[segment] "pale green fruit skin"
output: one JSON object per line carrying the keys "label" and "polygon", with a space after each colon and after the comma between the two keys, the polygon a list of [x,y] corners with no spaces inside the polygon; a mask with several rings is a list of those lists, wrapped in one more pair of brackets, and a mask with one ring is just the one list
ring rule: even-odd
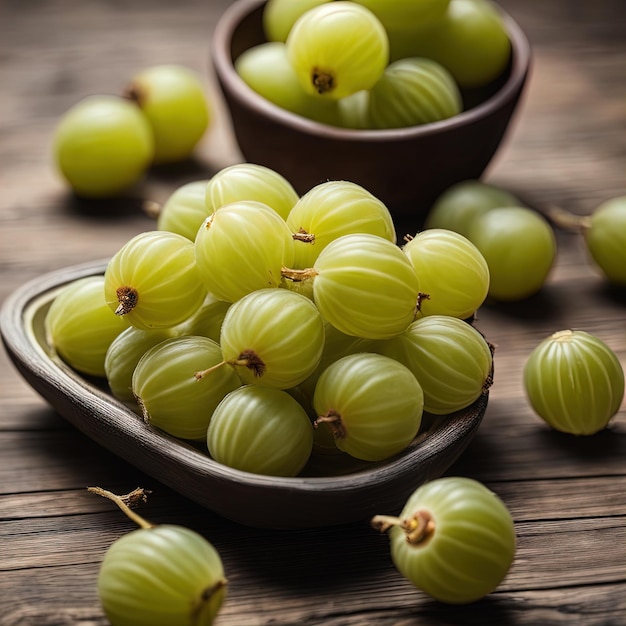
{"label": "pale green fruit skin", "polygon": [[209,293],[217,299],[227,302],[235,302],[251,292],[261,289],[279,287],[282,280],[282,267],[292,265],[294,256],[292,233],[281,216],[267,205],[254,201],[238,201],[221,207],[205,220],[198,232],[195,242],[195,256],[200,273]]}
{"label": "pale green fruit skin", "polygon": [[624,371],[615,353],[600,339],[584,331],[565,330],[556,332],[544,340],[532,351],[524,367],[524,386],[529,402],[536,413],[550,426],[556,430],[576,435],[591,435],[606,428],[612,417],[618,412],[624,397]]}
{"label": "pale green fruit skin", "polygon": [[406,31],[390,34],[394,39],[391,45],[394,58],[409,56],[425,56],[438,62],[450,72],[459,86],[463,88],[474,88],[483,86],[495,79],[504,71],[511,55],[511,44],[506,27],[498,10],[493,3],[483,0],[451,0],[445,14],[426,28],[421,28],[418,33],[407,35]]}
{"label": "pale green fruit skin", "polygon": [[[321,5],[308,11],[297,20],[291,30],[286,42],[289,61],[296,72],[303,87],[307,93],[333,99],[339,99],[364,89],[370,89],[381,76],[388,61],[389,47],[387,34],[383,26],[371,11],[355,3],[336,0]],[[323,73],[333,78],[332,83],[328,88],[321,87],[314,82],[315,76]]]}
{"label": "pale green fruit skin", "polygon": [[602,271],[608,280],[616,285],[626,285],[626,196],[611,199],[599,205],[590,218],[588,226],[584,231],[584,235],[587,248],[593,260]]}
{"label": "pale green fruit skin", "polygon": [[106,353],[104,365],[107,380],[111,393],[118,399],[134,410],[139,409],[132,389],[132,378],[134,370],[142,356],[151,348],[161,342],[174,336],[174,331],[170,329],[141,330],[133,327],[129,327],[118,335],[110,345]]}
{"label": "pale green fruit skin", "polygon": [[263,26],[266,37],[270,42],[285,42],[290,31],[297,19],[306,12],[311,9],[327,2],[331,0],[268,0],[263,11]]}
{"label": "pale green fruit skin", "polygon": [[512,194],[507,191],[496,186],[473,179],[469,179],[455,184],[443,192],[435,202],[428,213],[425,224],[425,228],[442,228],[454,231],[468,237],[472,222],[482,214],[494,208],[513,206],[521,206],[519,200]]}
{"label": "pale green fruit skin", "polygon": [[242,163],[232,165],[222,169],[213,176],[207,186],[205,200],[209,214],[228,204],[243,201],[255,201],[266,205],[272,209],[280,216],[285,219],[299,198],[297,193],[289,181],[272,169],[261,165],[249,163]]}
{"label": "pale green fruit skin", "polygon": [[546,219],[538,213],[525,207],[505,207],[493,209],[473,221],[468,237],[479,250],[487,262],[490,274],[489,297],[499,301],[518,301],[529,297],[539,291],[546,281],[555,261],[557,252],[556,238],[552,228]]}
{"label": "pale green fruit skin", "polygon": [[[329,365],[321,375],[316,385],[313,402],[317,416],[323,416],[332,411],[340,416],[346,436],[335,437],[335,444],[341,450],[358,459],[369,461],[384,460],[405,449],[418,433],[421,424],[423,408],[423,394],[419,384],[411,372],[402,364],[383,355],[372,353],[357,353],[342,358]],[[320,423],[317,428],[325,428],[326,424]]]}
{"label": "pale green fruit skin", "polygon": [[287,389],[298,385],[313,373],[320,360],[324,344],[324,324],[322,318],[313,302],[304,296],[286,289],[274,289],[270,288],[254,291],[233,304],[228,311],[223,322],[220,343],[225,361],[239,360],[244,352],[251,349],[265,365],[265,370],[259,375],[246,366],[236,366],[239,375],[244,383]]}
{"label": "pale green fruit skin", "polygon": [[224,365],[197,379],[196,373],[220,364],[223,360],[220,346],[209,338],[197,336],[187,336],[169,339],[153,347],[141,358],[134,371],[132,379],[132,387],[146,422],[176,437],[192,440],[204,440],[214,410],[227,394],[240,386],[241,382],[232,368]]}
{"label": "pale green fruit skin", "polygon": [[313,443],[313,427],[305,410],[287,392],[273,388],[251,385],[242,387],[226,396],[214,412],[207,434],[207,443],[210,455],[218,462],[239,470],[264,475],[289,477],[298,475],[309,459]]}
{"label": "pale green fruit skin", "polygon": [[[128,533],[115,541],[105,554],[98,577],[98,594],[104,611],[112,626],[211,626],[223,603],[226,593],[223,566],[219,555],[213,546],[197,533],[183,527],[171,525],[160,525],[155,527],[138,529]],[[207,602],[202,595],[213,589]]]}
{"label": "pale green fruit skin", "polygon": [[501,499],[487,488],[473,479],[458,477],[447,477],[434,480],[419,487],[408,499],[400,515],[402,519],[411,517],[418,511],[428,512],[434,521],[434,534],[422,544],[410,544],[402,528],[394,527],[389,531],[392,558],[398,571],[420,589],[439,601],[452,604],[465,604],[477,601],[493,591],[504,579],[514,561],[516,546],[515,528],[510,513]]}
{"label": "pale green fruit skin", "polygon": [[344,235],[358,233],[367,233],[381,237],[395,243],[396,235],[392,217],[384,203],[358,184],[346,181],[326,181],[315,186],[300,198],[287,217],[287,224],[293,233],[304,232],[315,236],[314,242],[294,241],[294,267],[303,269],[313,267],[317,258],[323,249],[332,241]]}
{"label": "pale green fruit skin", "polygon": [[105,358],[108,348],[118,335],[128,328],[128,321],[114,315],[104,300],[103,292],[104,280],[101,275],[79,279],[65,286],[54,299],[45,317],[45,329],[47,341],[55,353],[72,368],[84,374],[101,377],[105,376]]}
{"label": "pale green fruit skin", "polygon": [[315,301],[323,317],[345,334],[371,339],[386,339],[403,332],[414,319],[416,314],[417,298],[420,290],[418,278],[408,258],[396,245],[384,238],[369,234],[350,234],[335,239],[319,254],[314,267],[317,273],[314,278],[313,287]]}
{"label": "pale green fruit skin", "polygon": [[247,50],[238,57],[235,62],[235,68],[238,74],[251,89],[274,104],[286,110],[309,119],[332,125],[339,125],[340,111],[336,101],[322,99],[305,92],[296,74],[287,57],[287,51],[284,43],[276,42],[265,42]]}
{"label": "pale green fruit skin", "polygon": [[312,402],[316,384],[320,376],[329,365],[343,357],[360,352],[376,352],[373,348],[375,341],[344,334],[334,327],[328,321],[324,320],[324,345],[319,364],[311,375],[299,385],[300,391]]}
{"label": "pale green fruit skin", "polygon": [[434,315],[418,319],[412,323],[404,333],[386,342],[381,343],[378,348],[380,352],[403,363],[415,376],[420,383],[424,394],[424,410],[434,414],[447,414],[466,408],[481,396],[489,386],[491,380],[492,354],[489,345],[478,331],[467,323],[457,318],[449,316]]}
{"label": "pale green fruit skin", "polygon": [[395,61],[386,68],[381,78],[370,90],[368,110],[368,116],[371,127],[377,129],[400,128],[432,123],[450,118],[460,113],[463,107],[461,94],[452,75],[440,64],[430,59],[414,57]]}
{"label": "pale green fruit skin", "polygon": [[219,343],[222,323],[231,303],[222,301],[209,294],[199,309],[192,314],[188,319],[176,327],[177,335],[198,335],[207,337]]}
{"label": "pale green fruit skin", "polygon": [[195,261],[194,244],[183,236],[166,231],[147,231],[132,238],[110,259],[105,272],[104,292],[107,303],[114,312],[119,307],[118,290],[127,287],[133,287],[138,293],[137,303],[132,310],[122,315],[134,326],[143,329],[172,327],[182,322],[198,309],[206,295],[206,289]]}
{"label": "pale green fruit skin", "polygon": [[442,229],[426,229],[416,234],[402,249],[410,260],[419,278],[421,291],[430,297],[421,301],[419,314],[423,316],[434,315],[448,315],[462,319],[467,319],[475,313],[487,297],[490,279],[488,265],[481,253],[467,238],[453,231]]}
{"label": "pale green fruit skin", "polygon": [[210,124],[212,113],[198,74],[188,68],[176,65],[159,65],[145,69],[134,77],[128,90],[131,95],[135,99],[149,123],[154,137],[154,163],[170,163],[184,160],[191,155]]}
{"label": "pale green fruit skin", "polygon": [[440,19],[444,14],[449,4],[449,0],[354,0],[359,4],[363,5],[375,14],[388,31],[424,28]]}
{"label": "pale green fruit skin", "polygon": [[357,130],[370,129],[369,112],[369,100],[370,90],[362,90],[340,99],[337,103],[339,120],[336,123],[338,126]]}
{"label": "pale green fruit skin", "polygon": [[139,109],[126,99],[105,95],[93,95],[85,98],[70,108],[64,115],[56,129],[53,141],[53,150],[55,162],[64,178],[79,196],[98,198],[118,195],[140,180],[151,163],[154,152],[154,142],[149,125]]}
{"label": "pale green fruit skin", "polygon": [[194,241],[199,228],[209,214],[205,204],[206,188],[209,180],[198,180],[183,185],[172,193],[160,209],[157,220],[157,229],[177,233],[192,241]]}

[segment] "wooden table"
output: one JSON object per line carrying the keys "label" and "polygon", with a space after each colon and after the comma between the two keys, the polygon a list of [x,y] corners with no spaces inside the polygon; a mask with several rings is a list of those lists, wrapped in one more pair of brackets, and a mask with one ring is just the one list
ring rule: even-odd
{"label": "wooden table", "polygon": [[[585,329],[606,341],[626,365],[626,297],[610,289],[589,263],[579,236],[559,231],[559,262],[542,293],[523,304],[482,307],[477,324],[497,346],[495,380],[487,414],[473,442],[449,473],[479,478],[502,497],[514,516],[518,540],[517,557],[507,578],[491,596],[469,607],[442,606],[411,587],[392,567],[386,538],[372,531],[366,522],[322,531],[272,532],[240,527],[184,499],[86,439],[47,406],[17,374],[3,351],[0,355],[0,620],[1,626],[106,625],[96,595],[98,566],[108,545],[133,527],[112,504],[85,491],[87,485],[99,485],[124,494],[139,485],[154,491],[142,513],[151,521],[180,523],[204,533],[221,552],[229,580],[229,595],[217,622],[222,626],[395,624],[608,625],[626,625],[626,407],[622,408],[609,429],[593,437],[577,438],[550,431],[532,412],[523,395],[521,369],[531,349],[550,332],[569,327]],[[214,23],[229,0],[137,0],[125,2],[0,1],[0,298],[45,271],[112,255],[129,237],[152,226],[141,210],[141,197],[163,201],[180,183],[205,177],[239,159],[222,106],[217,105],[215,126],[192,164],[151,172],[143,184],[125,200],[90,206],[73,200],[57,177],[50,159],[51,134],[60,115],[79,98],[93,92],[118,92],[135,69],[163,62],[182,63],[203,73],[211,90],[207,47]],[[508,188],[542,211],[555,204],[580,214],[590,213],[602,200],[626,193],[626,11],[622,0],[501,0],[530,36],[535,56],[531,80],[512,129],[485,178]]]}

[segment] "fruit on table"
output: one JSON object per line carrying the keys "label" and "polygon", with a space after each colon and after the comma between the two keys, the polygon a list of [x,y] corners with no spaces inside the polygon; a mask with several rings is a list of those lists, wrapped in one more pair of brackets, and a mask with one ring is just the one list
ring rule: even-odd
{"label": "fruit on table", "polygon": [[576,435],[591,435],[605,428],[620,408],[624,395],[624,372],[619,360],[609,346],[596,336],[581,330],[567,330],[557,331],[542,341],[531,353],[524,367],[524,386],[528,399],[536,413],[554,429]]}
{"label": "fruit on table", "polygon": [[290,32],[286,42],[288,58],[304,90],[310,94],[333,99],[338,99],[372,87],[381,76],[388,62],[388,38],[385,29],[372,12],[358,4],[341,0],[323,4],[308,11],[297,20]]}
{"label": "fruit on table", "polygon": [[452,604],[466,604],[475,602],[493,591],[506,576],[514,560],[516,548],[516,536],[511,514],[501,499],[480,482],[469,478],[451,476],[433,480],[421,486],[410,496],[398,517],[379,515],[372,518],[372,525],[382,532],[389,531],[390,546],[392,559],[398,571],[418,588],[439,601]]}
{"label": "fruit on table", "polygon": [[521,206],[520,200],[507,190],[492,184],[473,179],[468,179],[454,184],[446,189],[437,199],[429,211],[425,223],[425,228],[438,228],[451,230],[468,237],[471,225],[475,218],[494,208],[513,206]]}
{"label": "fruit on table", "polygon": [[56,128],[53,144],[54,159],[62,175],[77,194],[84,197],[106,197],[115,195],[127,189],[141,179],[153,159],[154,153],[154,139],[148,122],[136,106],[124,98],[106,95],[94,95],[85,98],[70,108],[64,115]]}
{"label": "fruit on table", "polygon": [[191,70],[182,66],[169,64],[150,67],[135,75],[126,89],[126,94],[138,105],[149,124],[154,138],[154,163],[170,163],[186,159],[191,155],[210,123],[212,115],[199,76]]}
{"label": "fruit on table", "polygon": [[543,285],[555,261],[557,250],[556,240],[552,227],[544,217],[537,212],[525,207],[503,207],[490,210],[473,221],[469,230],[468,237],[479,250],[487,262],[490,275],[489,297],[499,301],[518,301],[535,294]]}
{"label": "fruit on table", "polygon": [[617,285],[626,286],[626,195],[610,199],[602,203],[583,224],[583,232],[587,248],[594,262],[600,269],[609,281]]}
{"label": "fruit on table", "polygon": [[124,535],[109,546],[101,563],[97,582],[99,599],[105,614],[112,626],[170,626],[174,624],[201,626],[211,626],[220,610],[226,595],[226,582],[222,561],[215,547],[200,534],[182,526],[171,524],[155,525],[145,520],[130,508],[146,498],[146,491],[139,488],[125,496],[119,496],[98,487],[90,487],[89,491],[112,500],[140,527]]}

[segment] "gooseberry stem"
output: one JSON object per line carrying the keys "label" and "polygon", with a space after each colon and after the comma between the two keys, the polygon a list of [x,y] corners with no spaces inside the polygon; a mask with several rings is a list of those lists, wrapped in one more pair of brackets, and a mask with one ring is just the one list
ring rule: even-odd
{"label": "gooseberry stem", "polygon": [[315,234],[309,233],[305,230],[303,228],[299,228],[299,230],[291,235],[294,241],[298,241],[306,243],[311,243],[312,245],[315,241]]}
{"label": "gooseberry stem", "polygon": [[546,211],[547,217],[558,227],[571,232],[581,232],[588,228],[590,219],[589,216],[575,214],[561,207],[555,206],[550,206]]}
{"label": "gooseberry stem", "polygon": [[196,380],[200,380],[214,371],[228,363],[226,360],[220,362],[213,366],[201,371],[195,372],[194,376]]}
{"label": "gooseberry stem", "polygon": [[156,526],[149,522],[134,512],[131,507],[136,506],[141,502],[147,502],[147,495],[151,492],[139,487],[126,495],[120,496],[102,488],[98,487],[88,487],[88,491],[106,498],[114,502],[125,514],[130,520],[134,522],[140,527],[146,529]]}
{"label": "gooseberry stem", "polygon": [[156,201],[150,200],[145,200],[142,205],[142,209],[145,215],[152,219],[157,219],[160,214],[162,209],[162,205]]}
{"label": "gooseberry stem", "polygon": [[309,279],[313,279],[319,273],[314,268],[298,269],[291,269],[284,266],[281,270],[281,276],[295,282],[301,282]]}
{"label": "gooseberry stem", "polygon": [[435,531],[435,523],[430,513],[424,510],[415,512],[412,516],[406,518],[384,515],[377,515],[372,518],[371,523],[372,527],[380,532],[385,532],[395,526],[401,528],[405,533],[407,542],[413,545],[418,545],[427,542]]}

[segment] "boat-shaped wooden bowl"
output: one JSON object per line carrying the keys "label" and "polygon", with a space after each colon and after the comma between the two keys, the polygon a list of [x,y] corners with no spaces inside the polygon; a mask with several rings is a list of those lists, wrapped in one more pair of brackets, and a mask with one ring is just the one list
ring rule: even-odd
{"label": "boat-shaped wooden bowl", "polygon": [[103,273],[107,262],[97,261],[49,273],[23,285],[7,298],[0,313],[0,329],[6,350],[21,375],[61,415],[83,433],[102,446],[184,496],[232,520],[249,526],[280,529],[312,528],[367,520],[376,513],[397,514],[407,498],[417,486],[444,473],[465,449],[480,424],[487,406],[487,392],[467,409],[450,415],[437,417],[425,415],[421,432],[407,449],[393,458],[378,463],[353,463],[343,455],[329,455],[311,462],[302,476],[290,478],[263,476],[231,469],[214,461],[202,448],[174,438],[149,425],[109,393],[105,382],[87,380],[53,356],[44,334],[44,319],[49,306],[60,289],[75,279]]}

